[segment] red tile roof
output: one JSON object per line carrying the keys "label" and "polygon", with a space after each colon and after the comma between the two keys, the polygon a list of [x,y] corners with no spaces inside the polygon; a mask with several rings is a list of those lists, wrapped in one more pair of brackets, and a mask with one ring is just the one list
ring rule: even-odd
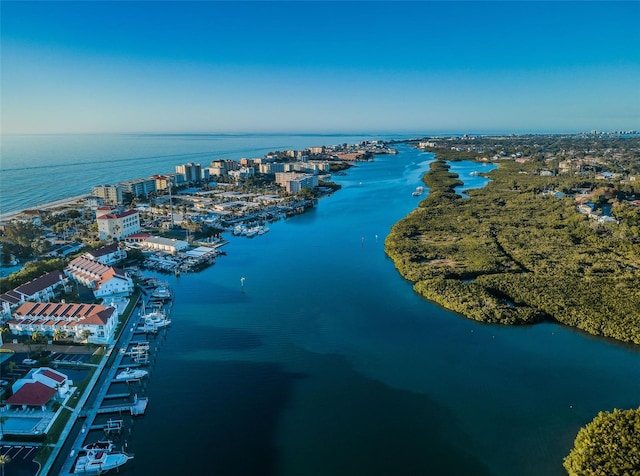
{"label": "red tile roof", "polygon": [[39,406],[44,405],[49,402],[56,392],[54,388],[49,387],[39,382],[35,382],[31,383],[25,383],[19,390],[6,400],[6,403],[10,405],[22,405]]}

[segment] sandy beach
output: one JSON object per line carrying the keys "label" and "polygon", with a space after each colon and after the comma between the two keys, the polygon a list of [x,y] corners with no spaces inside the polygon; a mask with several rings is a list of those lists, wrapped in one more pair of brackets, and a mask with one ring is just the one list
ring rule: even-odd
{"label": "sandy beach", "polygon": [[60,207],[64,207],[74,205],[90,196],[90,194],[85,194],[77,196],[68,198],[46,203],[41,205],[30,207],[23,210],[13,212],[3,213],[0,214],[0,221],[7,221],[18,218],[21,215],[27,210],[49,210]]}

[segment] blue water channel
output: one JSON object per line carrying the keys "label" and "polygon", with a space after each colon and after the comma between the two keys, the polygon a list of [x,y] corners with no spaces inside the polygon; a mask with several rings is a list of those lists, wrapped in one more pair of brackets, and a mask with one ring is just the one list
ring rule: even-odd
{"label": "blue water channel", "polygon": [[181,474],[248,475],[505,475],[563,475],[562,459],[570,450],[577,431],[601,410],[637,407],[640,399],[640,354],[638,348],[600,339],[552,323],[516,328],[479,324],[442,309],[415,294],[410,283],[401,278],[384,252],[384,240],[393,224],[414,209],[423,197],[411,196],[433,156],[401,145],[397,156],[377,156],[375,161],[350,169],[346,176],[333,178],[344,187],[303,215],[271,224],[271,232],[251,239],[233,236],[215,265],[199,273],[167,278],[175,292],[171,329],[164,335],[145,390],[150,400],[146,416],[137,419],[124,438],[135,458],[119,473],[130,475]]}

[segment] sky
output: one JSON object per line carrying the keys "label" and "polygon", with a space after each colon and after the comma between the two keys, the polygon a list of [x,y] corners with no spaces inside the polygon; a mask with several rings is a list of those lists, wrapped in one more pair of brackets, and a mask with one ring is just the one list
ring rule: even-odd
{"label": "sky", "polygon": [[640,130],[640,2],[557,2],[461,1],[439,2],[328,1],[144,2],[14,2],[2,0],[0,7],[0,114],[2,133],[82,133],[159,132],[230,133],[239,132],[328,133],[527,133]]}

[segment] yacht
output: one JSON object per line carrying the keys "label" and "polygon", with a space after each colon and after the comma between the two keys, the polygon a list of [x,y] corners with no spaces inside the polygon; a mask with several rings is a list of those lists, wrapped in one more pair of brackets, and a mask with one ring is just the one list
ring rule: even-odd
{"label": "yacht", "polygon": [[110,452],[99,449],[90,449],[83,455],[79,456],[74,469],[74,474],[101,474],[112,469],[118,468],[123,465],[129,460],[134,457],[123,452]]}
{"label": "yacht", "polygon": [[151,297],[152,299],[163,300],[167,300],[172,298],[171,292],[169,288],[165,286],[161,286],[157,288],[151,293]]}
{"label": "yacht", "polygon": [[127,368],[116,375],[115,380],[119,381],[134,380],[140,379],[145,377],[148,375],[148,371],[140,369]]}
{"label": "yacht", "polygon": [[163,311],[157,310],[159,311],[153,311],[143,315],[143,324],[148,327],[152,326],[156,328],[167,327],[171,322],[171,320],[167,318]]}
{"label": "yacht", "polygon": [[411,194],[414,196],[418,196],[422,195],[423,191],[424,191],[424,187],[420,186],[418,186],[414,192]]}

